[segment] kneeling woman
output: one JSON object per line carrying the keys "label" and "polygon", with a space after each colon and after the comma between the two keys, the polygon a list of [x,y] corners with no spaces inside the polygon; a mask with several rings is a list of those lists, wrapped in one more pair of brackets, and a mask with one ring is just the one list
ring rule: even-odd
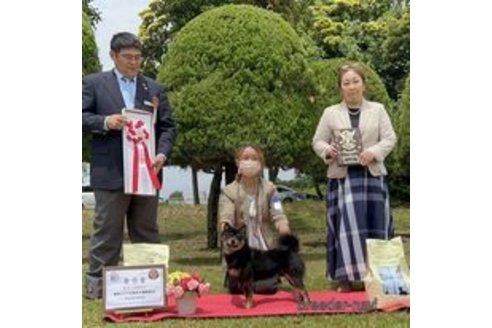
{"label": "kneeling woman", "polygon": [[[222,232],[225,224],[238,225],[243,222],[247,226],[248,242],[251,248],[266,250],[273,247],[273,231],[277,230],[279,234],[290,233],[288,220],[283,211],[280,198],[273,183],[263,179],[262,175],[265,164],[264,154],[258,146],[248,145],[239,148],[236,152],[235,159],[238,170],[236,180],[223,188],[219,202],[219,231]],[[255,282],[254,292],[258,294],[271,294],[276,292],[279,278],[274,278]],[[239,294],[243,292],[240,288],[237,279],[226,272],[226,286],[231,294]]]}

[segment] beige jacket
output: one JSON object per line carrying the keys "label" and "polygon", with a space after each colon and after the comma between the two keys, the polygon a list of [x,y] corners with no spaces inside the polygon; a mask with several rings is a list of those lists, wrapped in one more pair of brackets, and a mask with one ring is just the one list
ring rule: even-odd
{"label": "beige jacket", "polygon": [[[364,99],[362,104],[359,124],[359,128],[361,132],[363,149],[371,151],[375,154],[375,160],[368,165],[369,170],[373,176],[387,175],[387,171],[384,165],[384,160],[394,147],[397,139],[389,117],[383,105],[376,102],[370,102]],[[337,162],[327,156],[331,150],[332,134],[332,129],[351,128],[351,124],[348,111],[347,105],[343,101],[342,103],[326,108],[320,120],[312,141],[312,146],[315,152],[328,166],[327,174],[328,178],[343,178],[347,173],[347,166],[338,166]]]}
{"label": "beige jacket", "polygon": [[[285,224],[288,225],[288,221],[283,211],[275,186],[272,182],[265,180],[261,177],[259,187],[259,196],[258,205],[260,216],[259,215],[261,234],[271,248],[273,244],[273,230],[279,230],[280,226]],[[226,222],[234,226],[234,220],[235,204],[237,201],[238,207],[238,215],[239,221],[248,224],[245,219],[248,210],[246,204],[246,193],[240,184],[236,180],[223,188],[222,192],[219,199],[219,232],[223,231],[223,227]]]}

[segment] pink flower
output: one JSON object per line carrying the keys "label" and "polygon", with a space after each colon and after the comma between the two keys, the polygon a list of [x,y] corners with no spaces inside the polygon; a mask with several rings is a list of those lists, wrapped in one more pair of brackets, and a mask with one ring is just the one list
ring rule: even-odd
{"label": "pink flower", "polygon": [[180,298],[184,296],[184,293],[188,291],[195,292],[200,296],[208,292],[210,287],[210,284],[203,281],[198,272],[195,272],[191,275],[187,273],[177,271],[170,274],[168,278],[168,283],[166,292],[168,296],[174,295],[175,298]]}
{"label": "pink flower", "polygon": [[196,289],[199,286],[199,282],[196,280],[195,279],[191,279],[191,280],[187,282],[187,286],[188,290],[192,291]]}
{"label": "pink flower", "polygon": [[199,284],[198,288],[198,292],[200,296],[205,294],[208,293],[210,285],[209,283],[201,283],[203,284]]}
{"label": "pink flower", "polygon": [[167,296],[171,296],[175,294],[175,288],[172,286],[168,286],[166,290],[166,294]]}
{"label": "pink flower", "polygon": [[180,286],[178,286],[174,288],[174,294],[176,298],[180,298],[184,295],[184,291],[182,287]]}

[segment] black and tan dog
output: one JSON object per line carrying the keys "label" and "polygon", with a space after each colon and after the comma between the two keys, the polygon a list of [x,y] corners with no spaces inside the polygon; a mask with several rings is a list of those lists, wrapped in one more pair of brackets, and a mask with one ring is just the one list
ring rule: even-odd
{"label": "black and tan dog", "polygon": [[229,275],[237,278],[244,292],[246,299],[244,306],[250,309],[253,305],[253,291],[254,281],[271,278],[277,275],[284,277],[296,290],[298,301],[305,303],[309,303],[309,297],[303,282],[303,278],[305,271],[305,266],[303,261],[299,254],[299,240],[293,235],[289,234],[280,236],[278,248],[263,251],[250,248],[247,241],[247,229],[245,225],[241,225],[238,229],[226,223],[221,234],[221,240],[223,244],[223,250]]}

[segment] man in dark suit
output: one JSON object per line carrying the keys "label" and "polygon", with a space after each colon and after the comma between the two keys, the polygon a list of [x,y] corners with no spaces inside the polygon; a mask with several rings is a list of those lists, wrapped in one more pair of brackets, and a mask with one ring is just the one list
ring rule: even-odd
{"label": "man in dark suit", "polygon": [[169,157],[175,138],[176,131],[165,89],[151,79],[140,74],[141,56],[141,44],[135,35],[123,31],[112,36],[110,54],[115,66],[113,70],[83,77],[82,96],[82,131],[92,134],[91,184],[94,190],[96,203],[90,251],[89,268],[85,275],[86,297],[91,299],[100,298],[102,293],[102,270],[104,266],[117,265],[122,246],[125,216],[126,216],[128,234],[132,243],[139,242],[160,243],[157,221],[158,196],[140,196],[124,194],[123,183],[123,162],[122,129],[128,120],[121,114],[122,108],[136,108],[153,112],[157,115],[155,128],[156,136],[156,154],[152,169],[159,172]]}

